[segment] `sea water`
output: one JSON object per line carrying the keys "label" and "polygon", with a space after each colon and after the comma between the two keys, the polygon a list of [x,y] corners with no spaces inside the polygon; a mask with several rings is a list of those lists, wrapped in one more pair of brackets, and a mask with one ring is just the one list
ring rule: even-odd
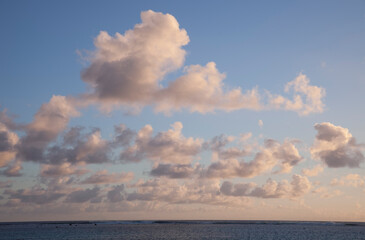
{"label": "sea water", "polygon": [[350,240],[365,239],[365,223],[313,222],[291,222],[269,221],[86,221],[82,222],[37,222],[15,223],[0,223],[0,240],[21,239],[27,240],[36,239],[52,239],[56,240],[60,239],[79,240],[87,239],[92,240],[141,239],[227,239],[244,239],[257,240],[261,239],[300,240],[306,239],[317,240],[327,240],[348,239]]}

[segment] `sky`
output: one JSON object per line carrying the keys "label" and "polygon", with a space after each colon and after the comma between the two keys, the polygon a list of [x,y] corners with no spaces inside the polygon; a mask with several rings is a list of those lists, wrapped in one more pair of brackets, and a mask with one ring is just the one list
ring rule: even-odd
{"label": "sky", "polygon": [[255,220],[365,221],[365,123],[365,94],[365,1],[212,1],[208,3],[204,1],[107,1],[36,1],[0,1],[0,25],[2,33],[0,46],[0,221],[194,219]]}

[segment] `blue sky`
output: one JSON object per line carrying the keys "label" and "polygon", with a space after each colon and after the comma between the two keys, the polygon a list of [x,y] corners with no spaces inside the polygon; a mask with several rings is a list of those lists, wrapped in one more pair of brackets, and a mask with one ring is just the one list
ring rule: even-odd
{"label": "blue sky", "polygon": [[[2,30],[0,64],[0,106],[17,126],[13,127],[2,118],[0,128],[7,140],[2,154],[0,185],[12,185],[0,188],[0,211],[10,211],[9,220],[38,220],[23,213],[39,213],[39,219],[92,219],[102,213],[105,219],[118,218],[109,211],[113,207],[119,211],[124,219],[159,218],[196,218],[195,208],[214,209],[214,214],[201,214],[207,218],[222,218],[228,203],[231,218],[238,219],[237,211],[253,219],[265,219],[264,211],[252,211],[262,203],[267,211],[273,211],[272,217],[278,219],[296,219],[291,213],[294,209],[303,214],[296,217],[301,220],[365,220],[365,205],[361,204],[365,194],[364,157],[365,127],[364,123],[365,55],[365,3],[361,1],[282,1],[278,2],[262,1],[199,2],[143,1],[130,2],[114,1],[79,1],[75,2],[25,1],[3,1],[0,5],[0,26]],[[107,66],[112,62],[110,55],[101,55],[112,45],[112,41],[103,41],[96,47],[94,41],[103,30],[113,37],[116,32],[124,35],[127,30],[135,31],[135,25],[141,23],[141,12],[149,16],[169,22],[166,14],[173,16],[180,26],[170,34],[181,34],[161,45],[161,55],[168,53],[170,48],[182,54],[167,56],[162,65],[153,65],[160,57],[138,51],[121,62],[118,69],[111,65],[108,71],[100,72],[98,66]],[[122,124],[136,133],[146,125],[152,125],[153,135],[165,137],[174,122],[182,122],[182,134],[175,138],[157,153],[153,152],[154,141],[143,149],[132,136],[128,146],[138,148],[143,157],[137,163],[118,156],[126,150],[127,146],[109,147],[115,137],[114,126]],[[64,135],[76,126],[86,127],[79,141],[85,145],[93,137],[108,145],[87,153],[94,156],[107,149],[108,159],[90,160],[64,160],[53,163],[49,158],[53,146],[61,147]],[[192,204],[179,204],[176,199],[169,199],[157,190],[137,186],[139,181],[167,181],[174,190],[198,186],[208,191],[199,197],[203,199],[217,188],[221,194],[206,202],[202,200]],[[308,186],[300,192],[259,195],[253,190],[240,195],[223,189],[223,183],[265,185],[268,179],[291,182],[297,175]],[[134,68],[140,72],[151,71],[161,77],[151,78],[159,89],[150,96],[128,97],[136,88],[128,89],[128,82]],[[235,163],[250,163],[259,153],[269,153],[264,166],[270,166],[270,161],[277,161],[273,167],[249,176],[242,174],[228,176],[222,173],[231,171]],[[42,143],[42,159],[27,157],[25,151],[27,141],[37,142],[35,129],[48,120],[59,127],[49,126],[50,139]],[[208,73],[204,80],[217,77],[223,84],[216,88],[213,97],[204,98],[210,83],[195,96],[186,89],[199,89],[199,83],[189,71],[194,71],[192,65],[199,65],[198,75]],[[40,212],[37,195],[58,195],[45,206],[57,213],[75,208],[85,209],[79,216],[63,214],[50,216]],[[235,136],[223,149],[243,149],[250,153],[224,159],[222,150],[214,149],[214,136]],[[106,175],[126,173],[134,174],[133,178],[117,181],[80,183],[99,171],[107,171]],[[244,101],[228,97],[229,93],[239,89],[242,98],[247,90],[257,89],[261,105],[247,108]],[[139,48],[137,32],[128,43],[130,47],[118,47],[111,52],[123,57],[127,50]],[[297,88],[306,92],[284,92],[285,85],[296,80],[301,76],[310,81],[307,86],[298,82]],[[175,154],[182,159],[174,161],[161,155],[169,147],[177,151],[176,145],[190,148]],[[157,195],[150,199],[133,198],[133,193],[143,194],[151,190]],[[289,108],[297,93],[301,96],[302,104],[298,109]],[[142,38],[146,52],[160,44]],[[53,119],[53,114],[61,109],[67,111],[64,116],[65,121]],[[221,164],[222,170],[217,176],[207,174],[217,163]],[[323,169],[314,176],[304,174],[303,170],[317,167]],[[123,185],[123,191],[118,190],[122,198],[117,202],[108,197]],[[283,167],[284,161],[289,161],[293,169],[277,173],[277,168]],[[145,216],[135,210],[141,205],[152,206]],[[171,177],[178,166],[185,171],[185,177]],[[115,85],[127,89],[117,96],[111,93]],[[321,134],[338,134],[330,141],[319,139]],[[182,77],[188,79],[176,88],[168,87]],[[278,145],[274,147],[265,146],[266,139],[275,139]],[[161,170],[158,166],[169,166],[163,173],[153,175],[153,169]],[[272,103],[278,95],[286,101],[279,106]],[[239,142],[240,134],[252,134],[246,142]],[[325,202],[331,207],[321,212],[318,207]],[[84,202],[74,196],[92,194]],[[172,64],[173,69],[163,73],[164,64]],[[288,208],[281,213],[274,209],[287,204]],[[156,107],[168,107],[168,112],[157,112]],[[22,165],[14,174],[7,174],[13,167]],[[199,150],[192,151],[189,139],[194,142]],[[274,151],[288,151],[288,159]],[[114,105],[107,111],[99,109],[110,105],[112,100]],[[10,145],[11,134],[16,134],[17,138]],[[216,67],[208,69],[208,62],[214,62]],[[78,149],[83,147],[70,145],[66,149]],[[35,117],[36,112],[45,117],[40,120]],[[44,173],[52,167],[56,174]],[[128,69],[124,64],[129,61],[134,62]],[[101,137],[92,134],[97,127]],[[52,106],[52,95],[66,97],[54,99]],[[15,206],[17,210],[4,210],[10,206]],[[41,108],[42,104],[49,106],[47,111]],[[165,24],[153,31],[164,30]],[[312,109],[303,115],[306,106]],[[27,194],[32,195],[31,200],[25,200]],[[342,155],[340,161],[332,156]],[[315,96],[308,103],[307,96]],[[217,73],[226,75],[221,80]],[[139,111],[132,107],[139,104]],[[132,78],[131,83],[140,81]],[[84,72],[91,72],[86,78]],[[318,91],[322,89],[319,99]]]}

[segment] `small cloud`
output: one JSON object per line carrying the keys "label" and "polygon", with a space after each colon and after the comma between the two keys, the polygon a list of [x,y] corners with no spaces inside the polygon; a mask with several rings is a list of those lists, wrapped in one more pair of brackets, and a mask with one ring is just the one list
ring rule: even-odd
{"label": "small cloud", "polygon": [[258,120],[258,124],[260,128],[262,128],[264,124],[262,120],[260,120],[262,119]]}
{"label": "small cloud", "polygon": [[315,168],[310,169],[308,168],[302,169],[302,174],[306,176],[316,176],[320,173],[323,172],[324,168],[319,164],[314,167]]}
{"label": "small cloud", "polygon": [[124,173],[113,173],[109,174],[106,169],[101,171],[97,172],[84,180],[80,183],[85,184],[103,184],[118,183],[127,182],[133,179],[134,175],[132,172]]}
{"label": "small cloud", "polygon": [[175,179],[182,178],[190,178],[195,173],[199,170],[199,166],[194,167],[189,164],[184,165],[180,164],[172,165],[174,164],[159,164],[157,167],[151,170],[150,175],[157,177],[164,176],[171,178],[177,178]]}
{"label": "small cloud", "polygon": [[65,200],[65,202],[74,203],[82,203],[90,201],[98,197],[100,190],[99,188],[95,187],[93,189],[89,189],[81,190],[74,191],[69,194]]}

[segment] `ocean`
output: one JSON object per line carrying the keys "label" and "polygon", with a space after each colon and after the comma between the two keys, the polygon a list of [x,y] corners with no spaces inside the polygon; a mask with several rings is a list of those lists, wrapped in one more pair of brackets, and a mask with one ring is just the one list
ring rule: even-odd
{"label": "ocean", "polygon": [[365,223],[351,222],[305,222],[283,221],[76,221],[72,222],[32,222],[0,223],[0,240],[13,240],[48,239],[57,240],[61,239],[76,240],[91,240],[150,239],[179,239],[183,240],[188,239],[242,239],[257,240],[261,239],[300,240],[334,240],[347,239],[352,240],[365,239]]}

